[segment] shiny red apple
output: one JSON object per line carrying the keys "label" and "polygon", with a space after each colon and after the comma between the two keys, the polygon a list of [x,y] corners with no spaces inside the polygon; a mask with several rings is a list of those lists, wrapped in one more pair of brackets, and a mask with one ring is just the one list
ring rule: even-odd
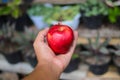
{"label": "shiny red apple", "polygon": [[47,35],[47,41],[50,47],[55,53],[56,54],[63,54],[67,53],[73,42],[74,38],[73,30],[69,27],[70,26],[59,24],[58,24],[51,26],[51,27],[48,32]]}

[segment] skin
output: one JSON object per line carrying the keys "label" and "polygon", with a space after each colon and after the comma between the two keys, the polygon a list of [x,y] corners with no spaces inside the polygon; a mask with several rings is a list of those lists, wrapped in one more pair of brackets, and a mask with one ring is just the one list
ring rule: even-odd
{"label": "skin", "polygon": [[67,66],[69,63],[71,58],[76,45],[77,40],[78,36],[78,34],[75,30],[74,33],[75,40],[74,38],[73,44],[70,49],[66,54],[55,55],[55,54],[50,48],[45,40],[45,36],[47,35],[48,29],[49,28],[47,28],[43,30],[39,32],[39,33],[33,45],[34,47],[35,52],[37,57],[38,63],[33,72],[23,79],[24,80],[58,80],[61,74]]}

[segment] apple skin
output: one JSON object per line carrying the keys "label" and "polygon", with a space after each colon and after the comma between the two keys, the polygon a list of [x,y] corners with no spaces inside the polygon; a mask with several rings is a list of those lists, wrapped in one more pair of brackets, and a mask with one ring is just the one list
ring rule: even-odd
{"label": "apple skin", "polygon": [[47,40],[48,44],[50,47],[55,53],[56,54],[63,54],[67,53],[70,48],[72,44],[74,39],[74,35],[73,31],[69,26],[60,24],[58,24],[51,26],[51,27],[48,32],[47,35]]}

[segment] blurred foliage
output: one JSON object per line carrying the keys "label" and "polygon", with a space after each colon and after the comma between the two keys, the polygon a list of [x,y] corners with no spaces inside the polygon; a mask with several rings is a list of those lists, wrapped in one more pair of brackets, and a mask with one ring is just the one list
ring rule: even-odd
{"label": "blurred foliage", "polygon": [[115,49],[109,49],[109,51],[117,56],[120,56],[120,44],[119,44],[114,47],[116,47],[116,51]]}
{"label": "blurred foliage", "polygon": [[76,15],[79,14],[79,9],[80,9],[79,5],[75,5],[77,6],[67,6],[63,7],[57,6],[54,7],[53,10],[52,14],[45,17],[46,22],[50,23],[50,22],[54,20],[55,21],[60,21],[73,20]]}
{"label": "blurred foliage", "polygon": [[98,32],[96,39],[95,37],[95,41],[94,41],[90,38],[88,38],[88,45],[86,45],[86,48],[90,51],[84,51],[80,53],[87,56],[95,55],[104,54],[108,54],[109,52],[107,48],[106,47],[109,43],[111,39],[110,38],[106,38],[102,44],[100,41],[100,36]]}
{"label": "blurred foliage", "polygon": [[80,10],[83,14],[83,15],[87,17],[101,15],[107,15],[108,13],[108,7],[100,0],[86,0],[86,2],[82,4],[80,4]]}
{"label": "blurred foliage", "polygon": [[32,46],[35,39],[38,33],[37,29],[36,31],[33,31],[33,30],[26,27],[25,28],[25,32],[18,32],[16,31],[17,36],[15,37],[14,37],[13,41],[16,41],[20,46],[21,44],[21,48],[23,48],[23,49],[27,47],[31,47]]}
{"label": "blurred foliage", "polygon": [[[16,43],[18,42],[13,40],[15,36],[15,25],[14,24],[10,25],[9,23],[5,24],[4,24],[0,30],[0,51],[7,53],[10,53],[18,50],[19,48],[18,44]],[[7,45],[7,46],[6,47],[6,45]]]}
{"label": "blurred foliage", "polygon": [[[109,43],[111,39],[110,38],[106,38],[101,44],[100,37],[99,33],[98,32],[97,36],[94,41],[90,38],[88,38],[88,45],[86,45],[87,50],[86,51],[82,51],[81,50],[80,55],[83,55],[89,57],[93,57],[95,59],[95,63],[98,64],[100,60],[101,62],[105,60],[104,59],[105,55],[106,55],[110,54],[108,49],[106,47]],[[104,55],[104,56],[103,57],[103,55]]]}
{"label": "blurred foliage", "polygon": [[49,13],[49,10],[50,12],[52,8],[51,7],[47,7],[42,4],[33,4],[30,9],[27,10],[29,11],[27,11],[29,15],[40,16],[40,15],[44,15],[48,13]]}
{"label": "blurred foliage", "polygon": [[15,18],[18,18],[21,14],[21,10],[20,12],[19,6],[22,2],[22,0],[13,0],[13,1],[8,3],[4,6],[1,6],[0,9],[0,15],[10,15]]}
{"label": "blurred foliage", "polygon": [[54,5],[48,6],[40,4],[36,4],[32,5],[32,7],[28,10],[28,14],[32,16],[43,16],[45,21],[45,22],[50,23],[53,21],[60,21],[63,20],[61,21],[69,20],[73,20],[76,15],[79,14],[79,9],[80,9],[79,5],[71,6],[62,6],[62,7],[58,5]]}
{"label": "blurred foliage", "polygon": [[114,8],[109,8],[109,12],[108,17],[110,22],[112,23],[116,23],[118,15],[119,17],[120,15],[120,8],[118,7],[112,7]]}
{"label": "blurred foliage", "polygon": [[76,53],[75,52],[72,56],[72,60],[73,59],[79,58],[79,55]]}

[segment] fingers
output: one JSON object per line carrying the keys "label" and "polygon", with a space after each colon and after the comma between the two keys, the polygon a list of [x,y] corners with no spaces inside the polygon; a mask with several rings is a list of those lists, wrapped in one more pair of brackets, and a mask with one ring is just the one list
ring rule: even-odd
{"label": "fingers", "polygon": [[70,49],[66,54],[59,55],[57,56],[58,58],[59,59],[63,62],[64,66],[64,68],[67,66],[71,58],[75,48],[77,42],[78,36],[78,32],[76,31],[74,31],[74,39],[73,44]]}
{"label": "fingers", "polygon": [[68,55],[72,56],[73,53],[77,42],[78,36],[78,32],[76,31],[74,31],[74,39],[73,44],[70,49],[68,53]]}
{"label": "fingers", "polygon": [[[44,52],[43,49],[44,51],[44,40],[49,28],[47,28],[43,30],[38,33],[38,35],[35,40],[33,45],[34,47],[35,53],[38,60],[39,60],[42,54],[40,53]],[[42,42],[43,44],[41,44]]]}
{"label": "fingers", "polygon": [[49,29],[50,28],[47,28],[39,32],[37,37],[36,38],[35,43],[39,43],[40,41],[40,43],[44,42],[45,36],[46,36]]}

